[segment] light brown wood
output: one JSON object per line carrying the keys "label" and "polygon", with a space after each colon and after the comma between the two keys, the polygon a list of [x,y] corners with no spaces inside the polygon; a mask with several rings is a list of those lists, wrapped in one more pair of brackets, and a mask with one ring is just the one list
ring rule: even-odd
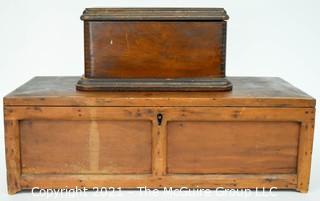
{"label": "light brown wood", "polygon": [[125,174],[152,174],[152,152],[151,148],[152,140],[151,142],[152,128],[151,121],[108,121],[107,123],[99,124],[100,142],[100,156],[99,158],[100,162],[99,166],[102,173]]}
{"label": "light brown wood", "polygon": [[245,107],[166,107],[121,107],[120,109],[117,107],[40,107],[19,107],[7,106],[4,110],[6,119],[10,120],[17,119],[30,119],[53,120],[135,120],[155,120],[158,110],[165,114],[166,121],[179,120],[224,121],[231,120],[239,120],[244,121],[248,120],[261,121],[306,121],[314,119],[311,113],[314,113],[314,109],[310,108],[285,108]]}
{"label": "light brown wood", "polygon": [[194,121],[177,121],[168,123],[168,166],[168,174],[193,174],[234,173],[259,174],[296,173],[297,167],[297,154],[299,131],[300,127],[299,123],[293,122],[254,122],[250,121],[242,122],[214,122],[204,121],[200,122]]}
{"label": "light brown wood", "polygon": [[162,120],[162,121],[161,125],[158,125],[158,122],[156,118],[153,123],[153,171],[153,175],[156,176],[162,176],[166,174],[166,167],[167,158],[166,160],[167,154],[167,149],[166,142],[167,144],[166,127],[166,120]]}
{"label": "light brown wood", "polygon": [[6,119],[28,119],[51,120],[115,120],[154,120],[156,113],[151,107],[121,107],[120,109],[117,107],[41,107],[36,106],[32,107],[6,107],[4,110]]}
{"label": "light brown wood", "polygon": [[20,125],[21,139],[21,148],[22,174],[68,174],[91,173],[95,174],[99,173],[104,174],[126,174],[130,173],[141,174],[151,173],[151,123],[147,121],[56,121],[39,120],[29,121],[21,121]]}
{"label": "light brown wood", "polygon": [[252,107],[176,107],[178,108],[163,107],[162,110],[166,115],[167,121],[178,121],[182,120],[189,121],[249,121],[281,121],[279,122],[288,121],[296,121],[301,122],[310,120],[314,120],[313,112],[314,114],[314,108],[284,108]]}
{"label": "light brown wood", "polygon": [[297,190],[301,192],[308,192],[310,175],[311,168],[312,150],[313,143],[314,127],[314,119],[313,121],[309,121],[303,122],[301,126],[300,137],[299,149],[298,166],[298,183]]}
{"label": "light brown wood", "polygon": [[5,120],[4,124],[5,126],[5,150],[6,156],[7,178],[7,182],[8,192],[9,194],[13,194],[21,190],[20,180],[21,178],[20,151],[20,146],[19,141],[20,143],[19,122],[16,120]]}
{"label": "light brown wood", "polygon": [[[82,121],[75,122],[69,121],[51,121],[41,120],[37,121],[25,120],[20,122],[21,144],[21,150],[22,174],[32,174],[55,173],[78,173],[76,172],[84,173],[90,171],[89,167],[90,163],[89,159],[89,141],[88,143],[89,134],[88,130],[90,122]],[[66,151],[66,150],[69,146],[71,148]]]}
{"label": "light brown wood", "polygon": [[144,106],[176,106],[206,106],[210,107],[223,106],[260,107],[315,107],[315,99],[281,79],[274,77],[227,77],[233,84],[233,90],[229,92],[222,92],[218,93],[214,92],[127,92],[82,92],[76,91],[75,86],[80,77],[36,77],[31,80],[11,93],[4,98],[4,104],[7,106],[11,105],[14,106],[79,106]]}
{"label": "light brown wood", "polygon": [[122,187],[122,189],[134,189],[137,187],[160,188],[168,187],[177,188],[185,187],[192,188],[208,188],[213,189],[218,187],[231,188],[251,188],[255,189],[256,187],[260,188],[264,187],[267,188],[278,187],[278,189],[292,189],[296,188],[297,182],[296,174],[274,174],[268,175],[232,174],[218,175],[212,174],[214,175],[169,175],[161,177],[148,176],[144,175],[38,175],[40,176],[28,175],[22,176],[21,184],[24,189],[30,189],[36,186],[40,188],[65,188],[86,187],[90,188],[98,186],[109,187]]}
{"label": "light brown wood", "polygon": [[[127,188],[134,188],[138,186],[146,186],[150,188],[175,187],[210,188],[220,187],[239,188],[264,188],[276,187],[280,189],[295,189],[301,192],[307,192],[310,173],[315,111],[315,100],[311,97],[278,78],[232,78],[237,84],[231,93],[210,93],[97,93],[75,92],[70,86],[77,81],[78,77],[52,78],[37,78],[5,97],[4,115],[6,124],[6,154],[8,177],[8,192],[12,194],[23,189],[29,189],[35,186],[42,188],[89,187],[109,186]],[[160,113],[163,119],[159,122],[157,117]]]}

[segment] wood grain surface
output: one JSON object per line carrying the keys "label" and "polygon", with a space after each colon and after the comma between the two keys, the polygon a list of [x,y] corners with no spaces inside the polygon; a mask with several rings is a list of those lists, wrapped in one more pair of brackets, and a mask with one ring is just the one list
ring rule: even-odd
{"label": "wood grain surface", "polygon": [[228,173],[264,174],[279,173],[296,173],[297,169],[297,154],[300,124],[293,122],[207,122],[209,121],[197,122],[177,121],[175,122],[168,122],[168,154],[167,152],[168,159],[167,164],[169,174],[199,174]]}
{"label": "wood grain surface", "polygon": [[151,123],[146,121],[59,121],[37,120],[33,121],[29,120],[25,120],[20,122],[22,174],[86,174],[90,173],[95,174],[99,173],[104,174],[126,174],[131,173],[138,174],[151,173]]}
{"label": "wood grain surface", "polygon": [[85,78],[167,78],[224,77],[225,51],[225,43],[224,39],[226,22],[222,21],[203,22],[165,21],[158,22],[130,21],[86,21],[84,25],[85,43]]}
{"label": "wood grain surface", "polygon": [[126,188],[135,188],[142,185],[151,188],[173,187],[210,188],[222,187],[231,188],[263,188],[294,189],[301,192],[308,192],[310,174],[315,114],[315,100],[308,95],[279,78],[246,78],[232,77],[233,82],[237,83],[233,92],[195,93],[160,93],[78,92],[73,87],[79,77],[36,77],[4,98],[5,137],[8,187],[8,193],[13,194],[23,189],[29,189],[35,186],[42,188],[87,187],[95,187],[110,186]]}
{"label": "wood grain surface", "polygon": [[274,77],[227,77],[234,84],[233,91],[215,93],[217,92],[81,92],[76,90],[75,86],[80,77],[55,77],[57,76],[47,77],[35,77],[11,93],[4,97],[4,104],[14,106],[21,105],[50,106],[152,106],[208,106],[212,107],[221,106],[266,107],[315,107],[315,99],[282,79]]}

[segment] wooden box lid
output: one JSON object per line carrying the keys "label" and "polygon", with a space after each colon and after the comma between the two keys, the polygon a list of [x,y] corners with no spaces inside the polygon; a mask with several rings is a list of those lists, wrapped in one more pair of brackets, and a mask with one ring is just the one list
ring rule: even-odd
{"label": "wooden box lid", "polygon": [[86,8],[83,13],[81,17],[82,20],[87,21],[124,20],[175,20],[173,21],[182,20],[225,20],[229,19],[229,18],[226,12],[223,8]]}
{"label": "wooden box lid", "polygon": [[228,77],[234,84],[234,90],[226,92],[87,92],[77,91],[74,87],[75,83],[79,80],[79,77],[35,77],[11,93],[4,97],[4,105],[7,106],[126,106],[130,107],[135,106],[151,107],[164,106],[175,106],[228,107],[232,106],[249,107],[315,107],[315,99],[280,78],[274,77]]}

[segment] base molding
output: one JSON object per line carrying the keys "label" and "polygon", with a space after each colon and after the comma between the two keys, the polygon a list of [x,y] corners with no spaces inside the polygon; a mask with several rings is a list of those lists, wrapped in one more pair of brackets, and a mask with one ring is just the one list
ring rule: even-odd
{"label": "base molding", "polygon": [[76,85],[76,89],[82,91],[228,91],[232,90],[232,83],[225,78],[188,78],[166,79],[114,79],[98,78],[88,78],[82,77]]}
{"label": "base molding", "polygon": [[226,174],[192,175],[188,174],[176,175],[154,176],[154,175],[78,175],[57,175],[47,174],[45,175],[22,175],[21,182],[23,189],[31,189],[35,187],[47,189],[48,188],[58,189],[63,188],[69,188],[84,187],[88,188],[101,187],[119,187],[123,189],[134,189],[136,190],[140,187],[144,187],[152,189],[174,188],[175,189],[184,187],[192,189],[206,188],[211,189],[221,188],[242,189],[270,189],[274,188],[274,190],[281,189],[293,189],[300,191],[297,187],[297,174]]}

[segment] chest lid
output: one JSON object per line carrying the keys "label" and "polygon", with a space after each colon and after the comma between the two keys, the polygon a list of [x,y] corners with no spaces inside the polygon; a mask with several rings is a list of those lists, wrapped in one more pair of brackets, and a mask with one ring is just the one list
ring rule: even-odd
{"label": "chest lid", "polygon": [[74,86],[80,77],[36,77],[4,97],[4,106],[92,106],[96,107],[103,106],[125,106],[160,107],[168,107],[172,106],[177,107],[191,106],[200,107],[275,107],[279,108],[294,107],[304,108],[309,107],[314,107],[316,102],[314,98],[303,92],[282,79],[275,77],[227,77],[234,85],[233,91],[223,92],[131,92],[84,92],[75,90]]}
{"label": "chest lid", "polygon": [[180,20],[198,20],[219,21],[228,20],[228,16],[226,12],[223,8],[86,8],[82,14],[81,19],[85,21],[94,21],[117,20],[119,21],[124,20],[146,20],[144,21],[153,20],[171,20],[175,21]]}

